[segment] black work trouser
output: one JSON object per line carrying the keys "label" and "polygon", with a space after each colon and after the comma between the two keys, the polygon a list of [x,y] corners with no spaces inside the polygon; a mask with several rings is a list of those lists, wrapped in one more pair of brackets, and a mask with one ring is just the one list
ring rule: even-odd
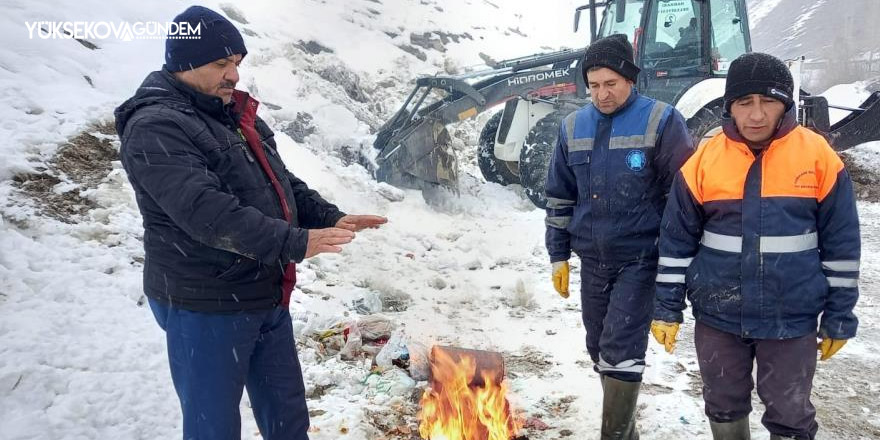
{"label": "black work trouser", "polygon": [[695,328],[695,343],[703,385],[703,393],[706,414],[711,421],[722,423],[731,422],[747,416],[751,411],[751,393],[755,385],[752,374],[753,365],[757,364],[757,388],[758,394],[766,409],[761,422],[771,434],[809,440],[814,440],[818,427],[815,417],[816,411],[810,400],[811,389],[817,361],[816,331],[801,337],[779,340],[745,338],[710,327],[698,321]]}

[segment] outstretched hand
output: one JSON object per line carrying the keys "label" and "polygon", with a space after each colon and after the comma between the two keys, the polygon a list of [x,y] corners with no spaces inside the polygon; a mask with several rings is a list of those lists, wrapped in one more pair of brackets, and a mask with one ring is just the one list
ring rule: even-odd
{"label": "outstretched hand", "polygon": [[369,215],[346,215],[337,221],[335,227],[348,230],[354,232],[358,232],[367,228],[378,228],[379,226],[388,222],[387,218],[381,216]]}
{"label": "outstretched hand", "polygon": [[342,249],[340,246],[351,242],[355,236],[353,232],[349,230],[338,228],[327,228],[323,229],[312,229],[308,231],[308,238],[305,258],[310,258],[316,255],[324,253],[340,253]]}

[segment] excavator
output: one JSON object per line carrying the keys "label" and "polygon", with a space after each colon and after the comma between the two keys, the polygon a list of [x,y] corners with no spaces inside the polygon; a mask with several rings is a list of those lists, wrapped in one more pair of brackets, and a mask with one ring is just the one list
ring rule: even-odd
{"label": "excavator", "polygon": [[[561,121],[567,114],[588,103],[590,98],[580,67],[585,50],[567,50],[533,55],[493,63],[483,69],[459,75],[421,77],[401,107],[378,131],[373,148],[378,149],[376,179],[398,187],[425,190],[441,187],[458,188],[458,159],[451,147],[447,126],[499,107],[481,130],[477,155],[478,165],[485,179],[502,185],[521,184],[528,198],[539,208],[545,208],[544,186],[551,155],[556,143]],[[613,34],[625,34],[634,45],[636,64],[642,69],[636,85],[640,93],[674,105],[684,116],[691,134],[699,144],[720,132],[725,80],[730,63],[741,54],[752,51],[745,0],[591,0],[575,10],[574,28],[577,32],[583,11],[589,12],[591,42]],[[822,97],[808,94],[800,88],[801,59],[788,62],[800,94],[796,101],[799,122],[824,135],[836,150],[842,151],[859,144],[880,139],[880,92],[874,92],[858,107],[834,106]],[[847,110],[851,114],[832,125],[829,119],[829,108]]]}

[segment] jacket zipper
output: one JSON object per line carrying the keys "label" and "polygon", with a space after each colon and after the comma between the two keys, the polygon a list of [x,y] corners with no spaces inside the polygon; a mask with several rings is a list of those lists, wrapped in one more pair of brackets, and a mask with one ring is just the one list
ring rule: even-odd
{"label": "jacket zipper", "polygon": [[250,163],[255,163],[255,160],[251,155],[248,150],[248,148],[246,144],[247,141],[240,129],[236,129],[236,131],[241,139],[246,143],[244,144],[239,144],[239,145],[243,152],[246,157]]}
{"label": "jacket zipper", "polygon": [[[245,155],[250,163],[255,163],[255,159],[254,159],[249,151],[249,147],[247,143],[247,140],[239,127],[236,131],[244,143],[239,145]],[[280,212],[282,216],[285,216],[283,204],[279,198],[277,204]],[[264,150],[269,150],[274,157],[276,154],[269,148],[264,140],[261,140],[261,144]],[[269,180],[269,185],[271,185],[271,180],[269,177],[261,167],[261,174],[263,174],[265,179]],[[271,172],[275,173],[274,168]],[[271,170],[271,164],[269,164],[270,168]],[[278,178],[276,174],[276,179]],[[292,215],[292,211],[290,214]],[[280,179],[279,182],[280,185]]]}

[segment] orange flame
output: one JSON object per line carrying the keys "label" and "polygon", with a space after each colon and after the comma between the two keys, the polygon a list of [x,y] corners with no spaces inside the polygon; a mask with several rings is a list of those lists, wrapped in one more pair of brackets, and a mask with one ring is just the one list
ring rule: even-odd
{"label": "orange flame", "polygon": [[420,401],[421,409],[419,413],[420,423],[419,430],[420,438],[434,440],[509,440],[515,436],[521,426],[514,416],[506,399],[508,388],[506,381],[499,382],[499,371],[481,371],[482,386],[473,386],[472,382],[476,373],[476,363],[474,357],[463,354],[457,362],[447,351],[434,347],[431,360],[432,386],[426,389]]}

